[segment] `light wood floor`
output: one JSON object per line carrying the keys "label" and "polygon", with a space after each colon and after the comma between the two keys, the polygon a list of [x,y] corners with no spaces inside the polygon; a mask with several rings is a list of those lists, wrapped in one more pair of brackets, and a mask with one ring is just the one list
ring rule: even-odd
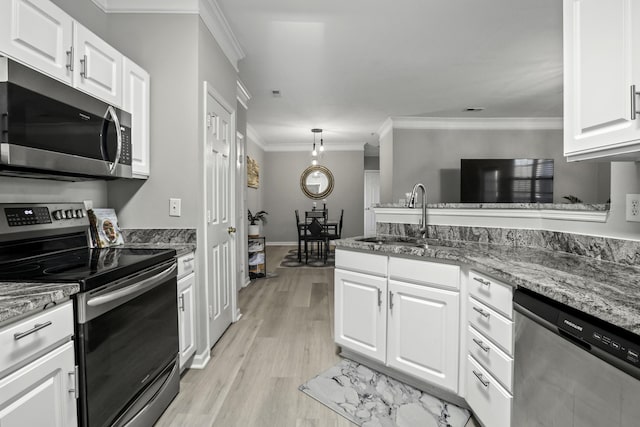
{"label": "light wood floor", "polygon": [[[299,385],[338,362],[337,349],[333,341],[333,268],[278,268],[281,260],[291,247],[267,247],[267,264],[269,272],[277,273],[277,277],[256,280],[239,292],[239,306],[243,315],[239,322],[232,324],[212,350],[210,362],[204,370],[188,370],[181,379],[181,391],[155,426],[224,427],[353,427],[352,423],[298,390]],[[466,427],[477,426],[471,421]]]}

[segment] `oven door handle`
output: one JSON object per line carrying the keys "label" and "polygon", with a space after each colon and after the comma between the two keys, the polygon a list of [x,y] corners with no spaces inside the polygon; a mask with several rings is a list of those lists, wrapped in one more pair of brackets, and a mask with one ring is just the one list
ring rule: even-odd
{"label": "oven door handle", "polygon": [[153,287],[163,282],[168,277],[172,275],[177,268],[174,262],[170,267],[155,275],[127,287],[110,292],[106,294],[90,298],[87,302],[88,306],[94,307],[109,303],[117,300]]}

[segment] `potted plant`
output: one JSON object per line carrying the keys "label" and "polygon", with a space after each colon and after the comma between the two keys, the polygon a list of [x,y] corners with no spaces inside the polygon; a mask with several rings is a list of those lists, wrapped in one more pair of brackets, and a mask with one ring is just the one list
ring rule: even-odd
{"label": "potted plant", "polygon": [[262,210],[252,214],[250,210],[248,210],[248,219],[250,223],[248,231],[248,237],[257,237],[260,235],[260,231],[258,221],[262,221],[265,224],[267,224],[267,220],[266,215],[268,215],[267,211]]}

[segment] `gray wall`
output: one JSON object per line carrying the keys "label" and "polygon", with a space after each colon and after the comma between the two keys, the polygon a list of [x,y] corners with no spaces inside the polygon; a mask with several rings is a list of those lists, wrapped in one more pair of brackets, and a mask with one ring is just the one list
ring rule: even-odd
{"label": "gray wall", "polygon": [[[147,70],[151,76],[150,135],[150,178],[145,181],[115,181],[109,184],[109,204],[117,210],[121,225],[126,228],[173,228],[196,227],[198,217],[200,174],[198,148],[198,107],[199,103],[197,31],[199,19],[198,15],[141,14],[110,14],[111,31],[109,41],[135,62]],[[168,198],[180,198],[182,202],[182,217],[168,217]],[[167,52],[171,52],[171,60],[167,59]]]}
{"label": "gray wall", "polygon": [[609,197],[609,185],[610,167],[608,163],[603,164],[586,162],[567,163],[563,155],[563,130],[414,130],[394,129],[393,134],[393,175],[391,199],[382,200],[386,202],[396,202],[412,189],[415,182],[423,182],[427,188],[429,202],[460,202],[460,158],[554,158],[554,202],[560,203],[564,202],[563,196],[574,195],[588,203],[604,203]]}
{"label": "gray wall", "polygon": [[394,177],[393,161],[394,155],[394,150],[393,139],[394,139],[393,130],[385,134],[380,140],[379,160],[380,180],[380,202],[393,202],[392,188]]}
{"label": "gray wall", "polygon": [[[294,211],[298,209],[303,217],[305,210],[311,210],[313,200],[306,197],[300,188],[300,176],[310,164],[310,152],[265,152],[264,173],[261,177],[261,186],[264,181],[264,199],[265,209],[269,214],[269,224],[263,228],[268,241],[275,242],[297,242]],[[339,219],[340,209],[345,209],[343,235],[345,237],[363,235],[364,156],[362,151],[346,152],[329,151],[324,154],[321,164],[329,168],[334,176],[335,184],[334,191],[327,197],[327,205],[330,219]],[[318,206],[323,205],[320,199]]]}
{"label": "gray wall", "polygon": [[91,200],[96,207],[106,205],[107,199],[107,186],[106,181],[98,181],[68,182],[38,179],[19,178],[9,177],[0,177],[0,202],[4,203],[21,202],[81,202],[87,200]]}
{"label": "gray wall", "polygon": [[365,156],[364,159],[364,169],[367,170],[379,170],[380,168],[380,159],[378,156],[372,157],[374,156]]}

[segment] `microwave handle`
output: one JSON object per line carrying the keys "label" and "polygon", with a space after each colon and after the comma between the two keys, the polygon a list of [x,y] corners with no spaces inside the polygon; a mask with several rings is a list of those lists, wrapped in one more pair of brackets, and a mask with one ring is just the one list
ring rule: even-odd
{"label": "microwave handle", "polygon": [[[116,154],[114,161],[109,168],[109,173],[113,174],[120,160],[122,147],[122,134],[118,117],[114,107],[109,105],[105,114],[104,118],[105,120],[110,118],[114,123],[116,130],[117,145]],[[103,152],[103,156],[107,161],[106,149]],[[104,146],[104,140],[103,142],[103,148]]]}

